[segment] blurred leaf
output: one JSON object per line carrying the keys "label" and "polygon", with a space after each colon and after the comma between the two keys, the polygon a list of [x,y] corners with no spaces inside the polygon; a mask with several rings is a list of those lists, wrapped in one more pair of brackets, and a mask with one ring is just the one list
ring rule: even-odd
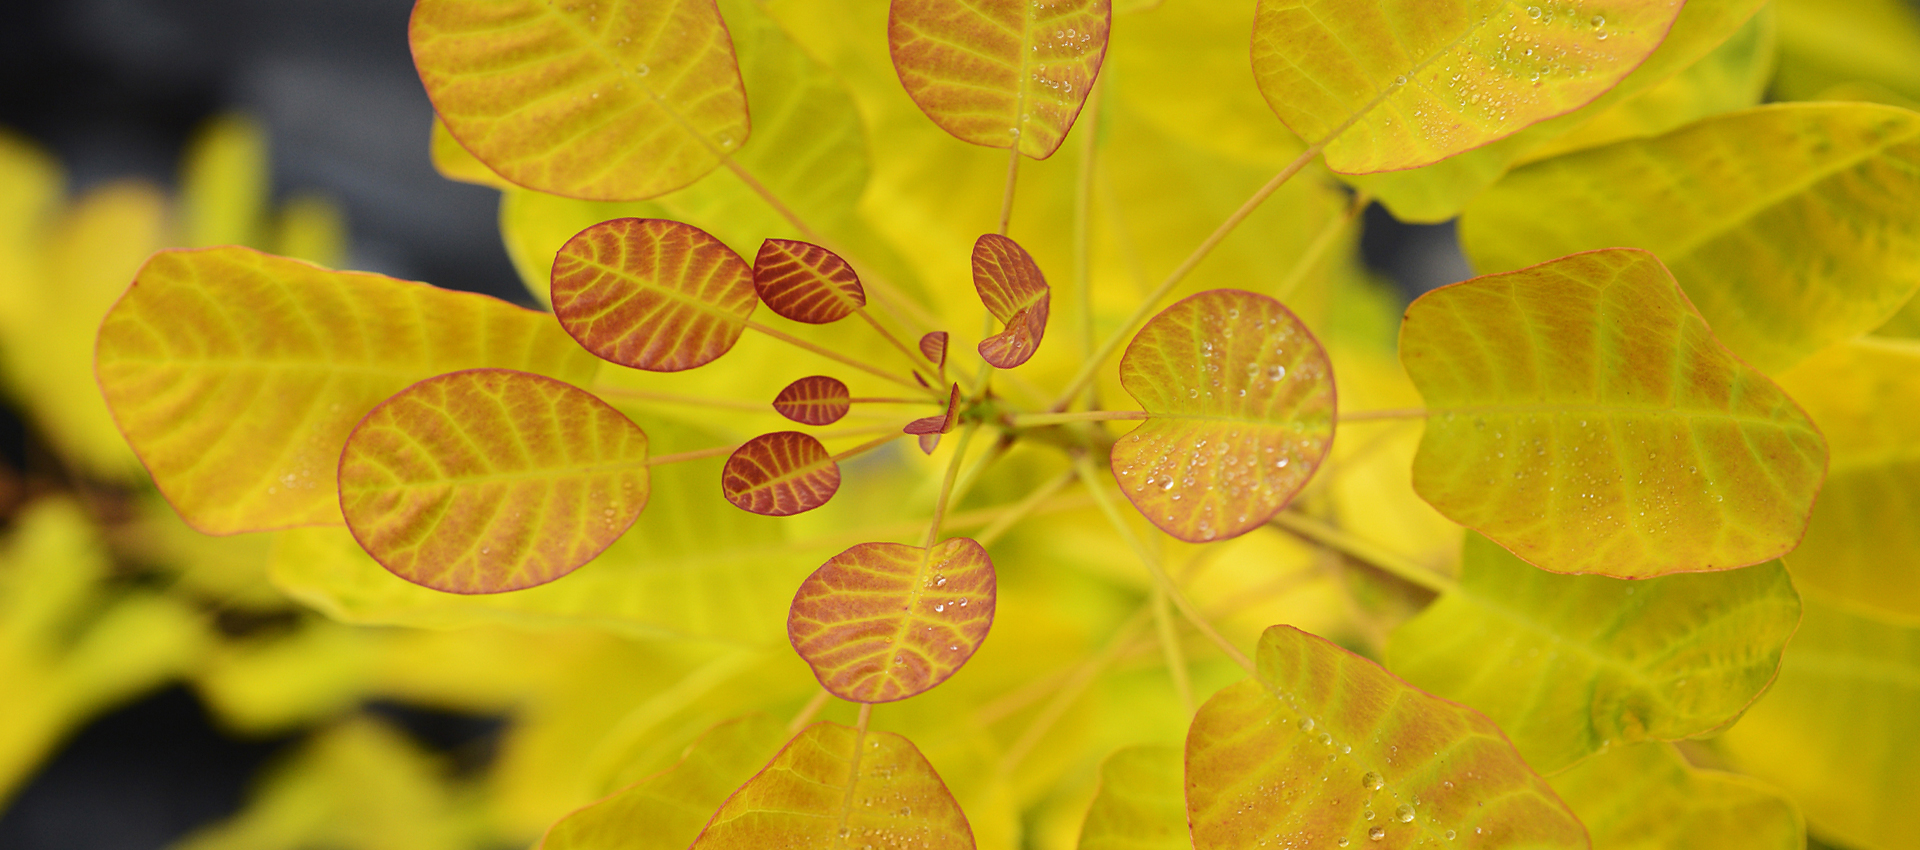
{"label": "blurred leaf", "polygon": [[243,115],[229,114],[207,120],[196,130],[186,149],[180,180],[183,247],[207,247],[219,245],[260,245],[264,234],[262,226],[270,193],[267,137],[256,121]]}
{"label": "blurred leaf", "polygon": [[338,206],[324,197],[309,194],[296,196],[287,201],[274,223],[274,230],[269,246],[274,253],[328,267],[338,267],[347,258],[350,239],[344,214]]}
{"label": "blurred leaf", "polygon": [[794,648],[829,692],[848,701],[875,703],[902,700],[938,686],[966,664],[987,637],[995,614],[996,580],[993,564],[983,547],[969,538],[955,537],[927,548],[888,543],[863,543],[839,553],[813,572],[796,591],[788,618],[788,632]]}
{"label": "blurred leaf", "polygon": [[626,788],[573,813],[553,825],[537,847],[542,850],[680,850],[696,840],[712,815],[736,789],[748,782],[781,749],[788,736],[782,725],[763,713],[721,722],[702,735],[672,768]]}
{"label": "blurred leaf", "polygon": [[1778,791],[1761,782],[1737,774],[1692,768],[1670,745],[1641,744],[1602,754],[1552,778],[1552,783],[1592,834],[1594,850],[1660,850],[1683,847],[1704,850],[1800,850],[1805,847],[1805,825],[1798,809]]}
{"label": "blurred leaf", "polygon": [[1099,773],[1099,791],[1088,811],[1078,842],[1078,850],[1187,850],[1193,846],[1189,838],[1184,801],[1184,760],[1180,749],[1168,746],[1134,746],[1115,751],[1102,762]]}
{"label": "blurred leaf", "polygon": [[1775,81],[1776,96],[1788,100],[1826,99],[1825,90],[1838,83],[1871,82],[1893,90],[1911,99],[1920,99],[1920,64],[1912,60],[1920,51],[1920,12],[1904,0],[1777,0],[1781,21],[1781,46],[1780,69]]}

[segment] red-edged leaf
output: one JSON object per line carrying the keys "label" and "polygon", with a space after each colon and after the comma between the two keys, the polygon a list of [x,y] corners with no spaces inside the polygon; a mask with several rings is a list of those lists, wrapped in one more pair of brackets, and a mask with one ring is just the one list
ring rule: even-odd
{"label": "red-edged leaf", "polygon": [[925,357],[939,368],[943,368],[946,360],[949,337],[949,333],[942,331],[935,331],[922,336],[918,343],[919,349]]}
{"label": "red-edged leaf", "polygon": [[1237,290],[1213,290],[1185,298],[1149,321],[1130,344],[1119,368],[1123,387],[1145,407],[1150,419],[1113,445],[1110,463],[1122,491],[1151,522],[1173,536],[1195,543],[1231,537],[1258,527],[1287,504],[1312,475],[1330,448],[1334,432],[1335,392],[1330,363],[1322,346],[1293,314],[1272,298]]}
{"label": "red-edged leaf", "polygon": [[553,263],[551,295],[555,314],[570,335],[600,358],[632,368],[663,372],[680,371],[706,364],[732,349],[758,301],[751,268],[733,250],[699,228],[671,220],[626,218],[602,222],[580,232],[562,247]]}
{"label": "red-edged leaf", "polygon": [[[952,385],[948,404],[943,414],[914,420],[903,428],[904,433],[919,435],[934,435],[948,433],[954,429],[959,405],[960,392],[957,383]],[[924,440],[921,445],[926,446]]]}
{"label": "red-edged leaf", "polygon": [[773,407],[783,416],[793,421],[808,425],[821,426],[834,423],[846,415],[850,408],[850,392],[843,382],[828,376],[811,376],[797,380],[782,390],[773,402]]}
{"label": "red-edged leaf", "polygon": [[1027,252],[1011,239],[995,234],[985,234],[977,240],[972,253],[973,278],[979,296],[991,314],[1005,325],[1005,330],[982,341],[977,348],[982,357],[997,368],[1013,368],[1026,362],[1035,352],[1043,337],[1050,306],[1050,290],[1040,270]]}
{"label": "red-edged leaf", "polygon": [[754,286],[769,308],[782,317],[805,323],[820,324],[835,322],[865,306],[865,295],[857,275],[849,264],[829,250],[806,242],[780,239],[766,239],[756,257],[752,271]]}
{"label": "red-edged leaf", "polygon": [[873,703],[897,700],[917,695],[943,682],[971,657],[988,635],[995,607],[995,576],[991,560],[982,546],[969,538],[950,538],[929,549],[893,543],[861,543],[831,558],[803,582],[792,603],[788,623],[790,641],[828,692],[851,701]]}
{"label": "red-edged leaf", "polygon": [[817,439],[802,432],[784,431],[761,435],[744,444],[729,457],[722,471],[722,488],[724,497],[735,506],[753,513],[770,516],[787,516],[807,511],[825,504],[837,491],[842,477],[837,464]]}
{"label": "red-edged leaf", "polygon": [[475,369],[438,376],[414,384],[375,407],[350,434],[340,460],[338,478],[342,510],[355,538],[383,566],[408,581],[452,593],[490,593],[520,589],[553,581],[593,559],[632,525],[651,494],[646,435],[637,425],[590,393],[552,378],[505,369]]}

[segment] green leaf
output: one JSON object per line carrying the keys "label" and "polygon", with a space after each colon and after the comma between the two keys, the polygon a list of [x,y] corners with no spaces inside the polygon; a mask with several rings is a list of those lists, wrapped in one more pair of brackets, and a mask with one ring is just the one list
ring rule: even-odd
{"label": "green leaf", "polygon": [[1784,647],[1799,623],[1800,603],[1786,569],[1776,562],[1733,571],[1676,575],[1630,582],[1601,576],[1564,576],[1537,570],[1478,535],[1469,535],[1462,558],[1460,584],[1416,617],[1396,629],[1387,645],[1386,664],[1414,685],[1481,710],[1500,725],[1532,767],[1551,775],[1594,753],[1639,741],[1669,741],[1701,736],[1732,723],[1772,682]]}
{"label": "green leaf", "polygon": [[780,723],[761,713],[721,722],[702,735],[671,768],[625,788],[559,820],[546,833],[536,850],[682,850],[694,842],[706,825],[711,812],[719,808],[735,790],[745,784],[780,750],[788,735]]}
{"label": "green leaf", "polygon": [[1505,271],[1581,250],[1623,245],[1648,249],[1667,263],[1715,333],[1735,353],[1771,374],[1782,371],[1822,347],[1869,331],[1892,316],[1920,285],[1920,221],[1912,213],[1911,199],[1920,194],[1920,115],[1894,107],[1854,104],[1777,104],[1708,119],[1658,138],[1620,143],[1518,168],[1468,207],[1460,224],[1463,246],[1479,270]]}
{"label": "green leaf", "polygon": [[1595,850],[1664,850],[1668,848],[1698,848],[1702,850],[1801,850],[1806,846],[1804,821],[1798,809],[1775,788],[1740,774],[1692,768],[1670,745],[1646,744],[1622,748],[1586,761],[1550,780],[1591,833]]}
{"label": "green leaf", "polygon": [[1767,696],[1719,740],[1723,750],[1738,768],[1785,790],[1802,808],[1813,831],[1831,843],[1868,850],[1920,847],[1920,822],[1914,818],[1913,800],[1920,799],[1920,726],[1913,721],[1920,702],[1920,629],[1892,625],[1845,612],[1809,596],[1802,625],[1787,651],[1778,679]]}
{"label": "green leaf", "polygon": [[836,461],[816,438],[802,432],[782,431],[756,436],[730,455],[722,472],[721,489],[727,501],[747,512],[768,516],[787,516],[811,510],[827,503],[841,485],[841,473]]}
{"label": "green leaf", "polygon": [[685,187],[716,167],[746,140],[750,129],[746,97],[728,33],[713,0],[609,1],[603,10],[598,2],[556,5],[535,0],[423,0],[415,5],[408,34],[415,64],[438,114],[459,143],[501,177],[526,188],[590,200],[640,200]]}
{"label": "green leaf", "polygon": [[1587,834],[1546,782],[1530,769],[1492,721],[1470,709],[1417,691],[1375,664],[1324,640],[1288,626],[1273,626],[1262,637],[1258,651],[1259,680],[1245,680],[1220,691],[1199,710],[1186,739],[1187,809],[1197,850],[1246,850],[1266,846],[1332,847],[1344,838],[1350,845],[1407,848],[1430,842],[1509,848],[1587,848]]}
{"label": "green leaf", "polygon": [[566,337],[548,316],[481,295],[453,292],[367,273],[336,272],[240,247],[154,254],[100,327],[94,366],[114,419],[168,500],[195,529],[217,534],[342,522],[333,471],[351,428],[381,400],[418,380],[459,369],[494,366],[535,372],[578,383],[591,379],[599,364]]}
{"label": "green leaf", "polygon": [[1099,788],[1088,811],[1077,845],[1078,850],[1188,850],[1193,846],[1189,838],[1183,794],[1184,759],[1180,749],[1169,746],[1133,746],[1114,751],[1099,767]]}
{"label": "green leaf", "polygon": [[1336,172],[1357,174],[1419,167],[1495,141],[1541,121],[1586,105],[1620,82],[1664,41],[1683,3],[1672,0],[1540,3],[1528,6],[1496,0],[1456,0],[1442,4],[1428,3],[1414,15],[1377,0],[1308,3],[1301,0],[1262,0],[1255,27],[1252,58],[1256,81],[1276,114],[1302,139],[1325,148],[1326,162]]}
{"label": "green leaf", "polygon": [[1408,308],[1400,339],[1401,360],[1426,403],[1426,428],[1412,472],[1416,491],[1444,515],[1486,535],[1536,566],[1556,572],[1601,574],[1627,578],[1745,566],[1776,558],[1797,545],[1825,471],[1827,446],[1811,422],[1776,385],[1721,346],[1660,262],[1644,250],[1617,249],[1578,254],[1512,273],[1485,276],[1429,292]]}
{"label": "green leaf", "polygon": [[738,340],[758,302],[751,267],[725,244],[694,226],[670,220],[622,218],[594,224],[568,241],[554,260],[552,300],[559,322],[581,345],[603,359],[632,368],[662,372],[682,371],[706,364],[726,353]]}

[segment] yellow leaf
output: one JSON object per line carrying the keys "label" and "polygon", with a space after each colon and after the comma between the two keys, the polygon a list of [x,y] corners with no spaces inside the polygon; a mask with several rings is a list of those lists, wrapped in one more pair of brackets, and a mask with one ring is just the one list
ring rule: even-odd
{"label": "yellow leaf", "polygon": [[336,204],[321,196],[303,193],[290,199],[283,206],[274,222],[270,246],[273,253],[327,267],[337,267],[347,258],[349,237],[344,214]]}
{"label": "yellow leaf", "polygon": [[1901,0],[1777,0],[1782,26],[1780,69],[1775,85],[1782,99],[1824,99],[1825,90],[1836,84],[1862,82],[1878,84],[1912,99],[1920,99],[1920,64],[1912,61],[1920,52],[1920,12]]}
{"label": "yellow leaf", "polygon": [[196,131],[185,153],[180,181],[183,246],[202,247],[221,245],[259,245],[263,234],[261,225],[269,194],[268,152],[266,135],[258,123],[245,116],[230,113],[205,121]]}
{"label": "yellow leaf", "polygon": [[1672,847],[1705,850],[1801,850],[1806,846],[1804,821],[1798,809],[1777,790],[1760,781],[1734,773],[1692,768],[1671,746],[1652,744],[1628,747],[1596,757],[1552,778],[1551,782],[1592,834],[1594,850],[1665,850]]}
{"label": "yellow leaf", "polygon": [[1192,846],[1188,834],[1184,797],[1184,760],[1180,749],[1169,746],[1135,746],[1115,751],[1100,765],[1098,793],[1088,811],[1077,845],[1079,850],[1187,850]]}
{"label": "yellow leaf", "polygon": [[721,722],[702,735],[672,768],[621,790],[571,814],[554,824],[537,847],[543,850],[683,850],[697,838],[711,816],[735,790],[749,781],[780,749],[788,736],[782,725],[763,713]]}
{"label": "yellow leaf", "polygon": [[432,126],[429,148],[431,161],[438,172],[447,179],[505,190],[517,189],[516,185],[495,173],[457,141],[447,129],[444,121],[436,115]]}

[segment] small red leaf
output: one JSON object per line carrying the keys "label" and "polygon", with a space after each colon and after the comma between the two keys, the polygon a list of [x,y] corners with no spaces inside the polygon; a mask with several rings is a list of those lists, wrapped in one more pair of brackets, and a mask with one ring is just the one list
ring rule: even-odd
{"label": "small red leaf", "polygon": [[836,422],[846,415],[850,408],[850,392],[843,382],[828,376],[811,376],[797,380],[782,390],[773,402],[773,407],[783,416],[793,421],[808,425],[821,426]]}
{"label": "small red leaf", "polygon": [[954,428],[959,404],[960,392],[957,383],[952,385],[948,404],[943,414],[914,420],[903,428],[904,433],[921,435],[950,433]]}
{"label": "small red leaf", "polygon": [[976,241],[972,256],[973,277],[978,295],[991,314],[1005,325],[1005,329],[981,342],[978,347],[980,355],[997,368],[1013,368],[1026,362],[1037,349],[1043,337],[1050,304],[1050,290],[1040,270],[1029,255],[1014,240],[995,234],[985,234]]}
{"label": "small red leaf", "polygon": [[927,455],[931,455],[936,449],[941,437],[940,433],[934,433],[930,434],[922,434],[917,436],[917,441],[920,449]]}
{"label": "small red leaf", "polygon": [[987,636],[995,609],[995,575],[990,557],[978,543],[968,538],[950,538],[929,549],[893,543],[861,543],[831,558],[802,583],[791,606],[788,625],[790,641],[828,691],[846,700],[869,703],[899,700],[919,694],[943,682],[970,658]]}
{"label": "small red leaf", "polygon": [[949,333],[942,331],[935,331],[925,335],[918,341],[919,349],[926,358],[938,367],[944,367],[948,347]]}
{"label": "small red leaf", "polygon": [[626,218],[606,221],[583,230],[566,243],[555,257],[552,275],[552,302],[561,325],[584,347],[603,359],[632,368],[663,372],[680,371],[703,365],[726,353],[736,343],[758,301],[750,266],[722,242],[696,227],[671,220]]}
{"label": "small red leaf", "polygon": [[817,439],[801,432],[785,431],[761,435],[743,445],[729,457],[722,471],[722,491],[727,501],[744,510],[767,516],[785,516],[801,513],[825,504],[837,491],[841,478],[837,464]]}
{"label": "small red leaf", "polygon": [[760,249],[753,267],[754,286],[769,308],[785,318],[809,324],[826,324],[844,318],[865,305],[864,291],[854,270],[841,258],[825,248],[805,242],[779,239],[766,239]]}

